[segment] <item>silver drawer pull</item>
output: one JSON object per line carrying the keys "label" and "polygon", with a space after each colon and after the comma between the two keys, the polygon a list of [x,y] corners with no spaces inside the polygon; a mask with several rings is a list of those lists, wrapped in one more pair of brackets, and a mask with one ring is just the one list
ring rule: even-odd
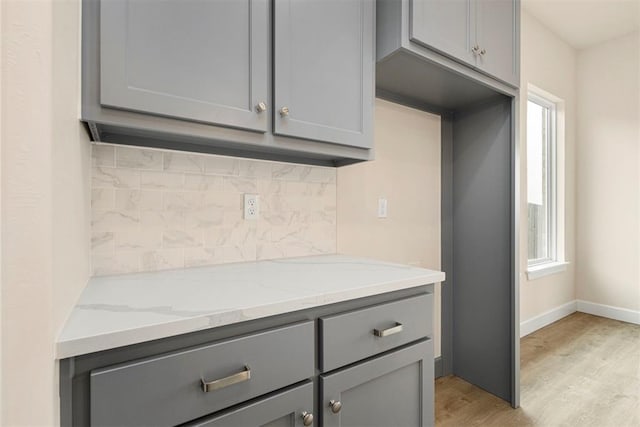
{"label": "silver drawer pull", "polygon": [[373,329],[373,334],[377,337],[384,337],[395,334],[399,333],[403,330],[403,326],[400,322],[396,322],[396,326],[386,329],[381,330],[377,329]]}
{"label": "silver drawer pull", "polygon": [[207,382],[203,378],[201,381],[202,390],[207,393],[227,387],[231,385],[246,381],[248,381],[251,377],[251,371],[249,366],[245,366],[244,370],[242,371],[224,378]]}

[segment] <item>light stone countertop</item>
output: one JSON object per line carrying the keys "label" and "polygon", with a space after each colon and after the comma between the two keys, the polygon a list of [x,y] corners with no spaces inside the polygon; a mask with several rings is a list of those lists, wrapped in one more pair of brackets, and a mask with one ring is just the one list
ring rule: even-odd
{"label": "light stone countertop", "polygon": [[403,265],[339,255],[315,256],[230,264],[155,272],[91,278],[69,318],[56,343],[56,358],[61,359],[235,323],[309,308],[444,281],[444,272]]}

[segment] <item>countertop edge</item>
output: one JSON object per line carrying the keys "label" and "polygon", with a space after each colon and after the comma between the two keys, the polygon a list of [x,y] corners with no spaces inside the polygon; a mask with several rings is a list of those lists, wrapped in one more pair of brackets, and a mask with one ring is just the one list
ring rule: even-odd
{"label": "countertop edge", "polygon": [[[59,360],[170,337],[262,318],[298,311],[306,309],[385,293],[443,282],[445,278],[445,272],[433,272],[427,275],[360,288],[312,296],[275,303],[243,308],[234,308],[223,313],[217,312],[206,315],[108,333],[63,341],[56,341],[55,350],[55,359]],[[223,317],[214,322],[213,317]]]}

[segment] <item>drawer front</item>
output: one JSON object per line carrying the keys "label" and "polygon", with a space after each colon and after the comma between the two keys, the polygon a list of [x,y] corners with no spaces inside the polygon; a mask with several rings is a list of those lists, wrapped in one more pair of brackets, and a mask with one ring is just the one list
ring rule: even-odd
{"label": "drawer front", "polygon": [[307,383],[276,394],[238,408],[198,420],[182,427],[240,427],[257,426],[280,427],[303,427],[303,414],[313,414],[314,398],[313,382]]}
{"label": "drawer front", "polygon": [[371,356],[431,335],[433,319],[433,293],[422,295],[332,316],[320,318],[321,350],[320,367],[322,372],[326,372]]}
{"label": "drawer front", "polygon": [[311,321],[213,344],[93,371],[90,378],[91,424],[101,426],[169,426],[192,420],[305,379],[314,376],[314,327]]}

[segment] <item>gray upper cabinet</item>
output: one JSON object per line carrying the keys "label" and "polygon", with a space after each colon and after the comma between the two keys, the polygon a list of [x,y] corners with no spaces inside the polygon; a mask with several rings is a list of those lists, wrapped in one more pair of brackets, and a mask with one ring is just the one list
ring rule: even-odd
{"label": "gray upper cabinet", "polygon": [[[373,112],[375,96],[375,1],[366,0],[82,0],[82,120],[86,122],[93,141],[146,146],[273,160],[336,166],[373,159]],[[288,107],[289,115],[279,114],[283,107]]]}
{"label": "gray upper cabinet", "polygon": [[474,3],[470,0],[427,1],[423,0],[411,0],[410,36],[412,41],[432,48],[461,61],[471,65],[475,65],[475,56],[472,51],[472,44],[475,39],[475,21],[474,17],[475,11]]}
{"label": "gray upper cabinet", "polygon": [[370,0],[325,0],[275,0],[274,43],[274,104],[276,110],[274,120],[274,134],[320,140],[345,145],[366,148],[372,147],[372,128],[374,93],[374,11],[375,3]]}
{"label": "gray upper cabinet", "polygon": [[268,73],[269,13],[267,0],[232,0],[212,1],[190,0],[152,2],[133,0],[100,1],[100,103],[104,106],[149,113],[206,123],[266,132],[268,121],[267,114],[256,109],[256,105],[268,102]]}
{"label": "gray upper cabinet", "polygon": [[432,49],[505,82],[518,86],[518,58],[517,53],[518,35],[517,26],[518,0],[410,0],[409,37],[411,41]]}
{"label": "gray upper cabinet", "polygon": [[518,68],[516,51],[517,47],[517,40],[515,36],[516,8],[516,0],[476,0],[476,39],[480,52],[477,56],[477,64],[478,68],[500,79],[518,86],[519,82]]}

